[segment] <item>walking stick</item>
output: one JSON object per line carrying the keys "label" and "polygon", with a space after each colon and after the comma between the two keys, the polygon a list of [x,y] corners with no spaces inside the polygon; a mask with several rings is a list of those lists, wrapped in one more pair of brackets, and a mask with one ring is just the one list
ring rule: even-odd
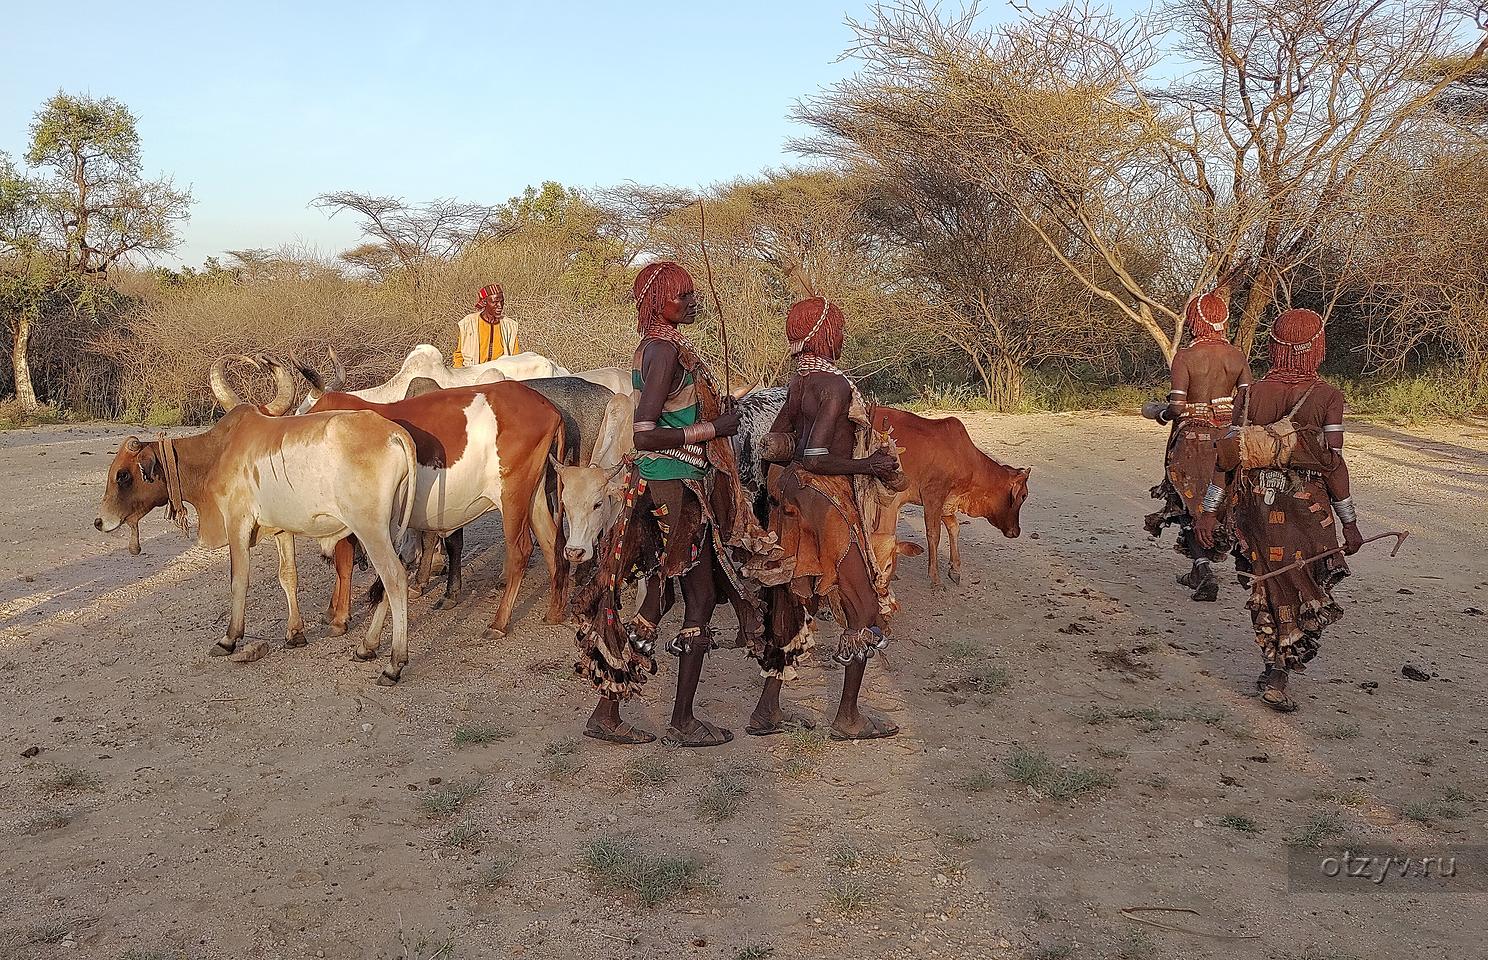
{"label": "walking stick", "polygon": [[706,225],[704,207],[704,200],[700,196],[699,201],[700,227],[700,248],[705,267],[706,278],[718,317],[724,371],[725,397],[731,399],[731,371],[729,343],[724,315],[713,279],[711,264],[706,245]]}
{"label": "walking stick", "polygon": [[[1297,560],[1278,569],[1259,576],[1244,572],[1238,572],[1238,576],[1251,578],[1249,584],[1252,588],[1259,584],[1292,570],[1331,556],[1344,552],[1345,547],[1340,546],[1320,553],[1314,556]],[[1389,556],[1392,558],[1396,556],[1402,544],[1409,535],[1409,530],[1382,533],[1363,540],[1360,546],[1390,537],[1395,537],[1396,541]]]}

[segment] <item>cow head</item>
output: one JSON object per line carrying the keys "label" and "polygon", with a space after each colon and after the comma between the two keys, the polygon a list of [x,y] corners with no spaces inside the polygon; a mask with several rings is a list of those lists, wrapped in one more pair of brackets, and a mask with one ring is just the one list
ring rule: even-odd
{"label": "cow head", "polygon": [[158,446],[155,442],[142,442],[132,435],[124,441],[111,464],[99,513],[94,524],[99,531],[111,532],[126,523],[130,528],[129,552],[137,556],[140,552],[138,522],[151,511],[166,504],[168,497]]}
{"label": "cow head", "polygon": [[567,560],[576,565],[587,561],[593,554],[600,537],[617,519],[624,492],[618,471],[595,466],[562,465],[555,462],[554,467],[558,474],[561,509],[568,526],[564,552]]}
{"label": "cow head", "polygon": [[961,511],[969,515],[983,517],[1008,538],[1020,537],[1020,512],[1028,494],[1028,481],[1032,468],[1009,468],[993,462],[996,474],[991,482],[982,482],[975,493],[965,497],[959,505]]}

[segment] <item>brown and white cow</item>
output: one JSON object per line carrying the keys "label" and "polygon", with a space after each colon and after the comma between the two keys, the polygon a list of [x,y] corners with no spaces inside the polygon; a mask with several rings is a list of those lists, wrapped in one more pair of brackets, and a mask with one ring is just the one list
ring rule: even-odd
{"label": "brown and white cow", "polygon": [[[547,616],[550,623],[562,621],[563,568],[556,559],[556,523],[545,496],[543,484],[550,454],[564,455],[564,428],[559,412],[547,399],[515,380],[439,390],[391,403],[376,403],[345,393],[320,391],[314,371],[301,367],[311,385],[311,411],[362,410],[374,412],[406,428],[416,443],[418,468],[410,528],[446,537],[450,567],[450,595],[457,593],[461,586],[459,530],[492,510],[500,510],[506,547],[505,590],[486,634],[490,639],[505,636],[536,536],[549,567],[552,595]],[[350,603],[352,552],[345,548],[336,553],[337,586],[333,598],[332,621],[344,623]]]}
{"label": "brown and white cow", "polygon": [[892,570],[901,552],[896,549],[894,530],[899,512],[906,503],[923,506],[932,589],[939,589],[938,556],[940,528],[943,524],[949,539],[951,581],[961,583],[957,513],[985,519],[1010,539],[1020,536],[1020,510],[1028,494],[1029,468],[1010,468],[987,456],[972,441],[963,422],[956,418],[929,419],[894,407],[872,407],[872,422],[876,430],[889,430],[901,451],[901,462],[911,484],[882,515],[886,520],[871,534],[875,555]]}
{"label": "brown and white cow", "polygon": [[126,439],[112,462],[95,528],[109,532],[127,523],[132,529],[131,552],[137,552],[137,522],[152,510],[169,505],[173,512],[189,502],[197,512],[198,544],[209,549],[228,546],[232,609],[226,634],[210,650],[243,661],[256,659],[268,650],[263,640],[238,650],[245,628],[250,549],[262,536],[273,536],[279,551],[279,576],[289,607],[286,643],[294,647],[306,643],[297,601],[294,535],[317,539],[324,553],[354,535],[387,588],[356,656],[364,660],[375,658],[389,611],[392,619],[392,653],[378,683],[395,684],[407,660],[407,579],[398,548],[411,518],[416,469],[414,440],[404,428],[372,413],[351,412],[284,418],[278,399],[263,410],[236,404],[209,432],[175,440]]}

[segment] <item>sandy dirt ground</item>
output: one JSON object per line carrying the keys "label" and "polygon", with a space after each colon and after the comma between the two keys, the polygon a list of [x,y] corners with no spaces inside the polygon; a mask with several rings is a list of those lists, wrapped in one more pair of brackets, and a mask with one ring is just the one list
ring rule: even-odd
{"label": "sandy dirt ground", "polygon": [[[91,528],[107,466],[125,427],[58,427],[0,435],[0,831],[0,956],[8,958],[724,958],[1343,958],[1488,956],[1484,897],[1385,884],[1368,892],[1288,891],[1288,842],[1304,835],[1397,843],[1421,851],[1485,841],[1488,564],[1484,502],[1488,431],[1479,425],[1411,430],[1361,425],[1348,440],[1363,528],[1413,531],[1397,560],[1371,546],[1337,592],[1348,612],[1295,690],[1303,710],[1287,717],[1266,711],[1251,695],[1258,662],[1241,591],[1227,575],[1219,604],[1194,605],[1174,583],[1183,561],[1141,532],[1163,438],[1133,416],[970,417],[973,435],[994,457],[1034,468],[1021,539],[1010,542],[981,521],[964,526],[965,580],[932,595],[922,559],[901,565],[897,642],[870,670],[866,699],[903,725],[897,740],[841,745],[807,734],[758,740],[741,733],[758,687],[757,671],[734,650],[708,658],[700,711],[740,733],[723,749],[616,748],[576,736],[593,700],[571,671],[573,632],[540,623],[545,584],[537,562],[528,570],[516,630],[500,644],[480,640],[500,572],[497,525],[488,518],[467,537],[473,598],[447,612],[413,601],[412,662],[395,690],[373,684],[379,667],[349,656],[367,609],[359,603],[351,637],[331,639],[313,622],[308,649],[283,648],[284,608],[270,543],[255,550],[248,633],[274,641],[269,657],[245,666],[206,655],[226,624],[226,556],[189,547],[158,513],[146,522],[143,556]],[[695,869],[691,885],[651,906],[616,881],[626,871],[585,866],[617,838]],[[816,716],[830,716],[841,672],[815,663],[790,694]],[[674,662],[668,658],[631,716],[657,730],[669,711]],[[306,545],[299,564],[306,613],[325,608],[330,576]],[[1182,908],[1159,922],[1236,939],[1166,930],[1122,916],[1131,907]],[[923,543],[918,515],[906,511],[901,533]],[[630,869],[659,898],[670,888]],[[1405,663],[1431,675],[1423,682],[1402,677]]]}

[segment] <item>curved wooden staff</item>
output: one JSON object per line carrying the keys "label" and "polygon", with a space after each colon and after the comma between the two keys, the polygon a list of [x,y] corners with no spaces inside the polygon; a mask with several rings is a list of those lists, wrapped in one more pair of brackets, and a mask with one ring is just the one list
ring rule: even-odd
{"label": "curved wooden staff", "polygon": [[[731,374],[730,351],[725,319],[720,300],[714,285],[711,263],[706,246],[706,225],[704,207],[704,200],[700,195],[699,202],[700,226],[700,248],[705,267],[705,275],[718,317],[724,371],[725,397],[732,399],[731,388]],[[726,399],[724,403],[730,402]]]}
{"label": "curved wooden staff", "polygon": [[[1346,547],[1340,546],[1320,553],[1311,557],[1300,559],[1259,577],[1246,572],[1238,572],[1239,576],[1251,578],[1249,584],[1252,588],[1259,584],[1297,568],[1343,552]],[[1363,540],[1360,546],[1390,537],[1396,537],[1395,544],[1390,553],[1390,557],[1395,557],[1404,541],[1409,536],[1410,530],[1382,533]]]}

